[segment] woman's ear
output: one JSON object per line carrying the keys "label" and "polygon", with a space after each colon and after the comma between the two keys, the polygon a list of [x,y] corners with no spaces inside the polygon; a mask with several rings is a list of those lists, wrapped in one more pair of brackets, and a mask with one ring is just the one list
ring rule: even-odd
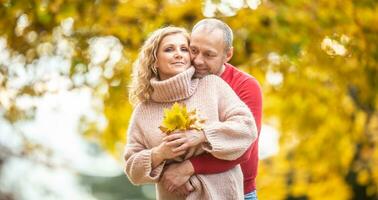
{"label": "woman's ear", "polygon": [[157,76],[158,74],[158,69],[157,71],[158,67],[157,68],[158,64],[157,66],[156,61],[152,66],[152,70],[155,75]]}

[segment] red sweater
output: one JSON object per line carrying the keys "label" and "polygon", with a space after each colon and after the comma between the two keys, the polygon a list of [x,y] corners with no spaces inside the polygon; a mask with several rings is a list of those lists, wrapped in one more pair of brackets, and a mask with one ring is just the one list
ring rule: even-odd
{"label": "red sweater", "polygon": [[[238,164],[240,164],[244,175],[244,194],[248,193],[256,189],[256,179],[258,164],[258,137],[254,143],[250,147],[241,157],[233,161],[220,160],[214,157],[210,154],[203,154],[190,159],[195,171],[195,174],[211,174],[223,172],[233,168]],[[230,64],[226,63],[225,71],[221,74],[221,78],[231,86],[231,87],[240,98],[250,109],[255,119],[259,136],[261,128],[262,104],[262,97],[260,85],[255,78],[239,70]]]}

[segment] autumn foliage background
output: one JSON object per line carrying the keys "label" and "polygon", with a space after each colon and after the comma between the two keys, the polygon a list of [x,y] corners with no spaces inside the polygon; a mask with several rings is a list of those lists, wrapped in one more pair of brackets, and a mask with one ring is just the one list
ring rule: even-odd
{"label": "autumn foliage background", "polygon": [[[263,93],[263,124],[273,127],[279,132],[279,153],[260,161],[257,187],[259,199],[313,200],[322,199],[345,199],[378,200],[378,33],[378,2],[374,0],[268,0],[259,1],[247,0],[224,1],[218,0],[91,0],[85,1],[63,0],[0,0],[0,195],[0,199],[32,199],[22,196],[22,191],[11,188],[21,188],[23,178],[12,182],[4,181],[9,169],[5,167],[11,159],[26,160],[33,166],[47,166],[46,170],[57,168],[67,170],[77,175],[88,194],[85,199],[140,199],[153,198],[153,188],[145,189],[129,185],[124,175],[109,177],[96,177],[95,173],[89,176],[76,171],[69,162],[53,159],[56,152],[46,143],[38,142],[27,129],[19,128],[24,122],[33,124],[39,108],[36,104],[20,104],[21,99],[37,100],[53,94],[64,92],[86,91],[91,98],[87,103],[75,102],[75,109],[90,109],[97,117],[80,116],[76,128],[72,131],[82,136],[95,149],[93,154],[104,151],[120,160],[126,138],[125,133],[132,108],[128,102],[127,85],[130,80],[131,67],[144,40],[154,29],[169,25],[181,26],[190,30],[197,21],[211,15],[223,20],[234,30],[234,56],[230,62],[256,77],[261,84]],[[52,199],[63,199],[58,191],[66,186],[62,183],[61,188],[56,190],[40,188],[41,194],[50,195]],[[58,59],[58,66],[49,67],[49,62],[50,58]],[[45,123],[56,123],[64,127],[65,121],[55,122],[47,117]],[[18,138],[17,149],[10,145],[12,138]],[[55,131],[46,133],[53,137]]]}

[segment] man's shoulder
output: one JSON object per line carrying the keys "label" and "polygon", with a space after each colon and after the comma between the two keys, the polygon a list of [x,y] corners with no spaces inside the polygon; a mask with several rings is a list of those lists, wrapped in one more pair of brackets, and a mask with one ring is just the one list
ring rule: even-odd
{"label": "man's shoulder", "polygon": [[238,82],[238,85],[241,86],[248,86],[259,87],[260,89],[260,85],[257,79],[253,76],[243,71],[232,65],[227,63],[227,65],[226,65],[228,69],[227,69],[230,76],[232,76],[232,79],[234,80],[229,80],[233,82]]}

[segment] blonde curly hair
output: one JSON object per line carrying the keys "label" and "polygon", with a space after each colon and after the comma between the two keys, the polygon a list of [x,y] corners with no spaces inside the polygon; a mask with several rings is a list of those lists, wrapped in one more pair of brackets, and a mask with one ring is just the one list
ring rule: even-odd
{"label": "blonde curly hair", "polygon": [[175,34],[183,34],[187,38],[189,43],[189,34],[186,29],[178,27],[169,26],[169,27],[160,28],[152,33],[144,43],[141,49],[137,59],[133,65],[132,74],[132,78],[131,83],[129,86],[129,99],[132,105],[136,105],[150,100],[151,95],[153,91],[150,81],[152,78],[157,77],[158,79],[158,73],[155,65],[157,61],[157,52],[160,44],[164,37]]}

